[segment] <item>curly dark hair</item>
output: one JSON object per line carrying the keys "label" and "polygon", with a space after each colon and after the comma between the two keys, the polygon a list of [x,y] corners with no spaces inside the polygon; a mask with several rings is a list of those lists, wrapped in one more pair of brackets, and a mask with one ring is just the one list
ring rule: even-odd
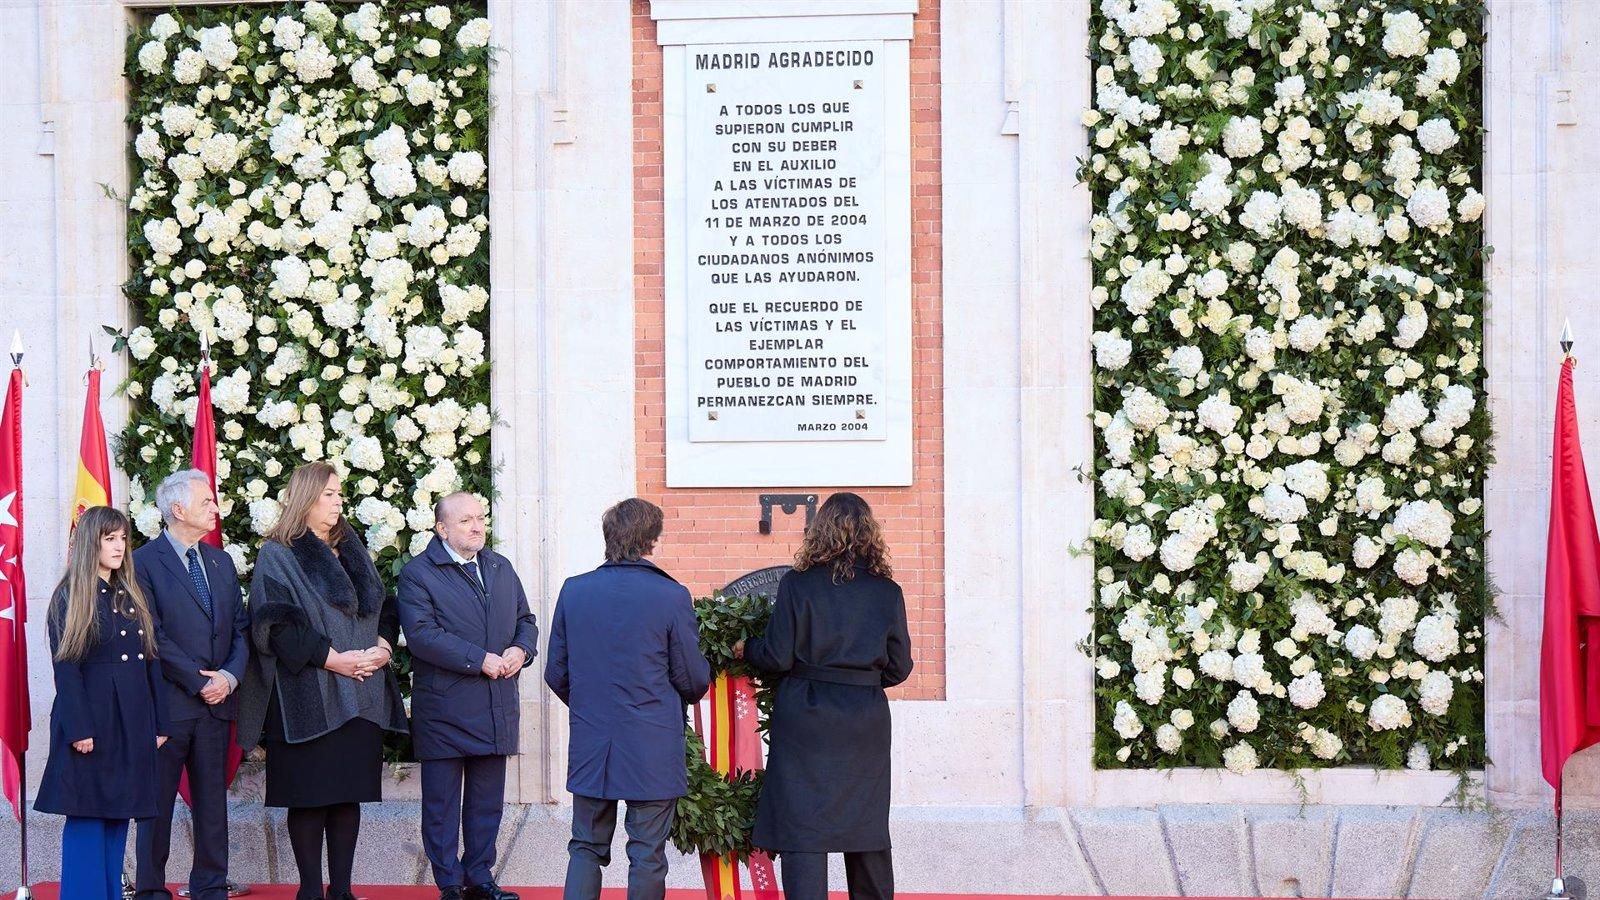
{"label": "curly dark hair", "polygon": [[871,574],[882,577],[892,577],[889,552],[880,527],[866,501],[854,492],[839,492],[829,496],[823,503],[805,534],[802,544],[795,557],[795,570],[803,570],[824,565],[830,566],[834,583],[841,583],[853,579],[857,565],[864,567]]}

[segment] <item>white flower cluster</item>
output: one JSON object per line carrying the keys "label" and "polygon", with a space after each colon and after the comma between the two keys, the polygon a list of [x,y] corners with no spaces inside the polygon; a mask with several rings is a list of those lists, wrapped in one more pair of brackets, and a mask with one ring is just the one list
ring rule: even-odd
{"label": "white flower cluster", "polygon": [[[1096,388],[1096,689],[1110,746],[1099,761],[1107,765],[1219,765],[1240,773],[1262,766],[1482,764],[1482,731],[1459,732],[1462,710],[1481,710],[1481,624],[1485,607],[1481,492],[1485,468],[1482,345],[1481,117],[1474,86],[1481,24],[1470,8],[1444,5],[1426,17],[1400,2],[1349,4],[1320,0],[1095,0],[1093,107],[1083,114],[1092,150],[1080,173],[1096,197],[1088,238],[1094,269],[1092,350]],[[1191,733],[1179,721],[1210,723]]]}
{"label": "white flower cluster", "polygon": [[[192,424],[196,410],[195,345],[200,334],[210,340],[224,525],[239,563],[282,515],[277,495],[290,471],[306,460],[327,460],[344,473],[350,513],[374,555],[416,553],[432,527],[431,505],[445,491],[488,488],[487,253],[487,136],[489,24],[470,3],[442,3],[410,12],[379,1],[338,6],[312,0],[295,5],[186,7],[151,18],[130,47],[136,171],[129,202],[137,237],[129,290],[145,322],[125,336],[132,364],[129,468],[146,484],[187,465],[187,438],[177,423]],[[140,529],[159,528],[159,514],[141,498],[134,507]]]}

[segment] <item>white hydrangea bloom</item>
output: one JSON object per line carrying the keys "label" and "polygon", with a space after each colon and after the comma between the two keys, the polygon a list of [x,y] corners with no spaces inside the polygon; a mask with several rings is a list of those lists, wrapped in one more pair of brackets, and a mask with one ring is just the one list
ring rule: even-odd
{"label": "white hydrangea bloom", "polygon": [[1113,727],[1117,734],[1127,741],[1139,736],[1144,731],[1144,725],[1139,719],[1132,706],[1125,701],[1118,701],[1114,711]]}
{"label": "white hydrangea bloom", "polygon": [[1224,152],[1228,157],[1237,159],[1253,156],[1262,151],[1264,144],[1261,128],[1261,121],[1253,116],[1235,116],[1230,118],[1224,127],[1222,135],[1222,144]]}
{"label": "white hydrangea bloom", "polygon": [[1244,774],[1259,768],[1259,761],[1257,752],[1253,746],[1245,741],[1226,748],[1223,753],[1224,766],[1231,772],[1238,774]]}
{"label": "white hydrangea bloom", "polygon": [[1316,671],[1312,671],[1291,681],[1288,687],[1288,697],[1293,705],[1302,709],[1311,709],[1320,704],[1326,695],[1326,691],[1321,673]]}
{"label": "white hydrangea bloom", "polygon": [[1427,152],[1437,154],[1450,149],[1459,143],[1459,137],[1448,120],[1443,118],[1435,118],[1422,123],[1417,129],[1417,139],[1420,146]]}
{"label": "white hydrangea bloom", "polygon": [[1383,14],[1384,34],[1382,45],[1385,52],[1398,58],[1421,56],[1428,51],[1429,36],[1417,14],[1409,10]]}
{"label": "white hydrangea bloom", "polygon": [[1443,547],[1448,545],[1453,536],[1454,516],[1437,498],[1429,501],[1417,500],[1411,501],[1400,507],[1395,516],[1393,525],[1396,534],[1410,537],[1432,547]]}
{"label": "white hydrangea bloom", "polygon": [[1433,670],[1424,675],[1418,686],[1419,705],[1425,712],[1435,716],[1443,716],[1448,712],[1454,689],[1454,680],[1444,672]]}
{"label": "white hydrangea bloom", "polygon": [[1252,732],[1259,726],[1260,718],[1259,705],[1254,695],[1247,690],[1238,693],[1230,702],[1227,708],[1227,719],[1230,726],[1238,731],[1246,733]]}
{"label": "white hydrangea bloom", "polygon": [[1406,702],[1401,698],[1391,694],[1383,694],[1376,698],[1368,708],[1368,723],[1371,728],[1377,731],[1391,730],[1411,726],[1412,717]]}
{"label": "white hydrangea bloom", "polygon": [[1447,191],[1429,181],[1423,181],[1416,189],[1407,201],[1406,210],[1412,221],[1422,228],[1439,228],[1450,224],[1450,204]]}

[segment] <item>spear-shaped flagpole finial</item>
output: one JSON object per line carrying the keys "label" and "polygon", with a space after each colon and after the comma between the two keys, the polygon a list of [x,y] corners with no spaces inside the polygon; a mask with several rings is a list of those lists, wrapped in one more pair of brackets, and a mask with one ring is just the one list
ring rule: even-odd
{"label": "spear-shaped flagpole finial", "polygon": [[209,340],[207,332],[202,329],[199,336],[200,340],[200,351],[202,364],[210,362],[209,345]]}
{"label": "spear-shaped flagpole finial", "polygon": [[1574,344],[1572,332],[1570,325],[1570,317],[1564,321],[1563,328],[1560,339],[1560,345],[1564,354],[1570,354],[1572,348]]}
{"label": "spear-shaped flagpole finial", "polygon": [[24,349],[20,333],[20,329],[14,331],[13,339],[10,348],[10,354],[14,367],[20,367],[24,354]]}

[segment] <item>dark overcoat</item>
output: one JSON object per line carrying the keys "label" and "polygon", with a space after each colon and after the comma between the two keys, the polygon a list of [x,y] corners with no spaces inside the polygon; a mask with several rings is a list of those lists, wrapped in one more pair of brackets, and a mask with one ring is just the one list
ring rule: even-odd
{"label": "dark overcoat", "polygon": [[857,567],[853,579],[835,584],[829,566],[787,573],[780,581],[771,619],[764,636],[747,642],[746,660],[763,672],[782,676],[769,723],[769,756],[753,834],[753,844],[772,851],[819,852],[868,852],[890,849],[891,721],[885,690],[909,678],[913,663],[903,595],[897,583]]}
{"label": "dark overcoat", "polygon": [[403,566],[398,581],[399,615],[407,647],[413,657],[411,711],[413,744],[418,760],[517,754],[519,723],[519,679],[489,679],[480,669],[488,653],[502,653],[513,646],[522,648],[530,664],[537,652],[538,628],[520,580],[506,557],[484,548],[476,556],[483,583],[482,590],[453,558],[436,535],[423,553]]}
{"label": "dark overcoat", "polygon": [[212,598],[212,613],[208,614],[188,572],[186,560],[181,559],[165,532],[133,552],[137,578],[155,619],[162,672],[166,680],[169,717],[176,722],[209,716],[228,721],[236,719],[239,707],[237,690],[219,704],[209,705],[198,696],[210,680],[199,671],[226,671],[234,677],[235,687],[243,682],[247,666],[249,621],[235,564],[227,553],[203,542],[196,545]]}
{"label": "dark overcoat", "polygon": [[710,684],[710,666],[699,650],[697,624],[688,590],[647,560],[607,563],[593,571],[567,579],[561,590],[552,619],[545,678],[554,693],[569,707],[570,737],[567,787],[573,794],[600,799],[644,801],[672,799],[686,795],[685,739],[686,705],[702,699]]}
{"label": "dark overcoat", "polygon": [[[138,622],[114,610],[112,588],[101,580],[96,597],[100,639],[79,662],[52,661],[56,692],[51,711],[49,753],[35,805],[37,811],[79,817],[123,820],[152,818],[159,810],[157,736],[169,733],[165,705],[166,689],[157,659],[147,658]],[[65,591],[60,589],[50,602],[49,641],[53,658],[61,639],[60,624],[64,619]],[[93,738],[94,749],[85,755],[72,749],[73,742]]]}

